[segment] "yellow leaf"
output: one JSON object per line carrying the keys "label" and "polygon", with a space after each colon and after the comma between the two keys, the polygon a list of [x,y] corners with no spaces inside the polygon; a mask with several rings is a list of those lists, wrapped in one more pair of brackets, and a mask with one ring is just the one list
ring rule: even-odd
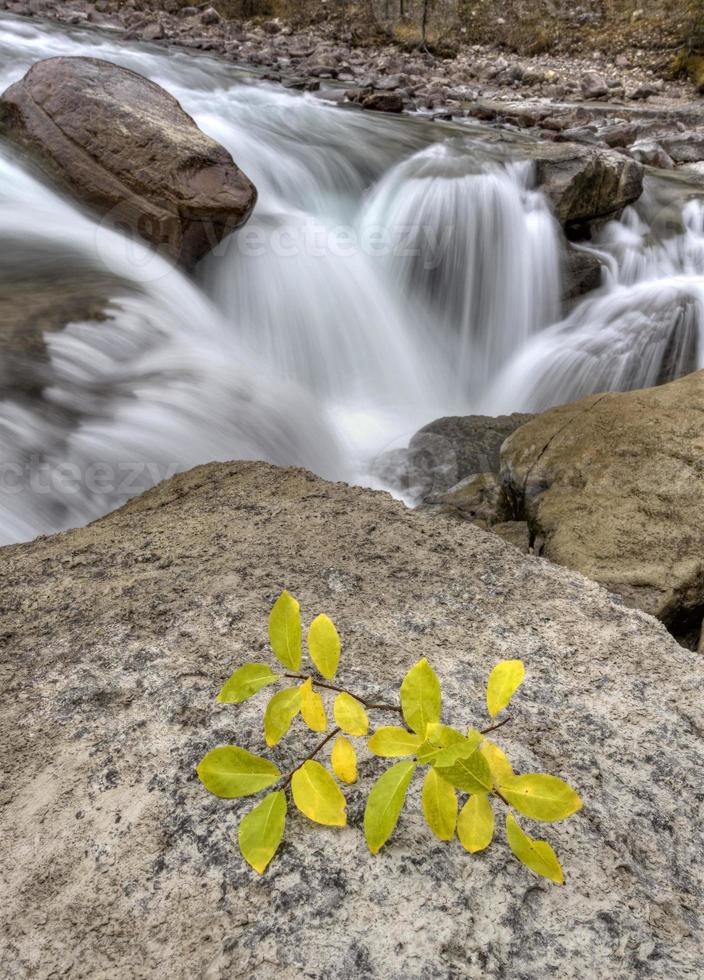
{"label": "yellow leaf", "polygon": [[511,813],[506,815],[506,832],[509,845],[513,853],[519,860],[536,873],[558,884],[564,884],[564,875],[556,855],[552,848],[547,842],[533,839],[524,833]]}
{"label": "yellow leaf", "polygon": [[340,780],[348,784],[352,784],[356,782],[358,777],[357,770],[357,757],[356,752],[351,742],[343,735],[339,735],[334,742],[331,755],[331,761],[334,773]]}
{"label": "yellow leaf", "polygon": [[274,653],[278,660],[286,667],[297,672],[300,668],[302,653],[302,634],[299,602],[285,590],[273,606],[269,619],[269,638]]}
{"label": "yellow leaf", "polygon": [[444,750],[441,755],[437,757],[433,764],[438,773],[452,785],[468,793],[483,793],[489,791],[492,786],[492,778],[488,762],[472,742],[468,741],[466,746],[458,745],[453,745]]}
{"label": "yellow leaf", "polygon": [[262,688],[278,680],[278,675],[275,675],[267,665],[259,664],[246,664],[235,672],[222,688],[217,697],[221,703],[241,703],[256,693]]}
{"label": "yellow leaf", "polygon": [[293,775],[291,783],[293,799],[298,809],[313,821],[326,826],[346,826],[346,799],[330,773],[318,762],[309,759]]}
{"label": "yellow leaf", "polygon": [[268,795],[251,811],[242,819],[238,832],[238,843],[243,857],[255,871],[262,875],[277,850],[284,835],[287,804],[285,793],[279,790]]}
{"label": "yellow leaf", "polygon": [[326,615],[322,614],[313,620],[309,628],[307,640],[309,653],[313,662],[321,674],[328,679],[332,679],[336,673],[340,657],[340,639],[334,624]]}
{"label": "yellow leaf", "polygon": [[548,822],[554,822],[567,818],[581,808],[582,802],[577,793],[566,783],[557,777],[545,774],[530,774],[515,777],[499,787],[501,794],[518,812],[530,818]]}
{"label": "yellow leaf", "polygon": [[500,748],[490,741],[484,741],[480,750],[489,764],[491,770],[494,783],[499,786],[510,782],[514,777],[514,775],[511,764],[507,757]]}
{"label": "yellow leaf", "polygon": [[368,731],[369,723],[367,714],[362,704],[356,699],[344,691],[338,695],[334,702],[334,715],[336,723],[345,733],[354,736],[365,736]]}
{"label": "yellow leaf", "polygon": [[494,832],[494,813],[486,794],[471,795],[459,814],[457,826],[457,834],[462,845],[469,853],[475,853],[487,848],[492,840]]}
{"label": "yellow leaf", "polygon": [[525,666],[521,660],[512,660],[499,662],[490,673],[487,684],[487,707],[492,719],[501,710],[506,707],[525,677]]}
{"label": "yellow leaf", "polygon": [[407,725],[418,734],[425,737],[427,725],[439,722],[441,710],[441,691],[438,679],[429,663],[424,657],[408,672],[402,683],[400,691],[402,712]]}
{"label": "yellow leaf", "polygon": [[364,818],[364,828],[366,840],[372,853],[377,854],[393,832],[405,800],[407,790],[416,766],[415,762],[398,762],[391,767],[374,783],[368,798]]}
{"label": "yellow leaf", "polygon": [[380,757],[394,757],[415,755],[421,744],[422,740],[420,736],[414,734],[399,726],[385,726],[376,730],[368,742],[368,747],[371,752]]}
{"label": "yellow leaf", "polygon": [[280,770],[268,760],[254,755],[243,749],[236,746],[229,745],[216,748],[207,754],[195,769],[204,786],[216,796],[229,799],[255,794],[276,782],[281,776]]}
{"label": "yellow leaf", "polygon": [[455,789],[440,776],[435,769],[431,768],[427,770],[422,789],[422,809],[427,822],[434,834],[440,839],[446,841],[451,840],[454,835],[457,818],[458,803]]}
{"label": "yellow leaf", "polygon": [[300,688],[288,688],[275,694],[270,700],[265,711],[264,722],[265,739],[268,746],[272,747],[277,744],[290,727],[293,720],[299,712],[301,704],[301,697]]}
{"label": "yellow leaf", "polygon": [[312,679],[308,678],[300,687],[301,703],[300,709],[303,720],[310,729],[317,732],[324,732],[327,727],[327,721],[324,706],[321,696],[313,690],[312,683]]}

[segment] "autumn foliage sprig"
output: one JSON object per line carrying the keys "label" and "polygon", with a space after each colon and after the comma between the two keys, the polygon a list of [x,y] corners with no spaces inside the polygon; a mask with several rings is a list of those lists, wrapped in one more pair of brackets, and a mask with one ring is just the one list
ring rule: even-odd
{"label": "autumn foliage sprig", "polygon": [[[375,756],[404,759],[389,767],[371,787],[364,816],[364,833],[371,852],[376,855],[395,830],[412,777],[419,767],[426,767],[422,788],[422,811],[431,830],[440,840],[449,841],[457,835],[462,846],[472,854],[486,849],[494,838],[495,823],[492,799],[506,808],[505,831],[510,850],[532,871],[561,885],[565,879],[552,846],[523,832],[513,812],[532,819],[549,822],[563,820],[580,809],[582,803],[576,792],[558,777],[545,774],[516,775],[505,753],[485,735],[506,723],[501,722],[481,731],[471,727],[464,733],[441,722],[441,688],[437,677],[425,657],[409,670],[400,687],[400,705],[371,702],[331,683],[339,665],[341,642],[333,622],[324,613],[312,620],[307,635],[308,654],[315,670],[311,675],[302,674],[302,630],[299,604],[286,590],[276,602],[269,617],[269,638],[274,654],[286,672],[274,673],[267,664],[248,663],[237,670],[221,689],[217,699],[224,704],[241,703],[282,678],[297,681],[270,697],[264,716],[264,736],[270,749],[282,739],[299,713],[308,729],[326,736],[289,773],[283,773],[273,762],[232,744],[211,750],[196,767],[199,778],[211,793],[227,799],[249,796],[279,785],[242,819],[237,835],[243,858],[259,873],[263,873],[283,840],[290,791],[295,806],[309,819],[324,826],[346,826],[346,800],[339,785],[357,782],[357,752],[350,738],[368,738],[367,747]],[[493,720],[508,704],[526,675],[521,659],[497,663],[489,675],[486,694],[487,710]],[[406,724],[379,727],[369,736],[369,711],[399,714]],[[325,704],[319,690],[333,697],[334,725],[330,730]],[[330,769],[316,760],[331,742]],[[467,796],[460,810],[458,792]]]}

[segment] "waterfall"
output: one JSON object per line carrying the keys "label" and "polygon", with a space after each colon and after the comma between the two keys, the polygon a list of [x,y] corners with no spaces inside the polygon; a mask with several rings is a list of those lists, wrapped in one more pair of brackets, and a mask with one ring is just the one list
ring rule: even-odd
{"label": "waterfall", "polygon": [[[603,260],[606,271],[604,287],[583,300],[567,318],[544,331],[527,344],[499,374],[484,403],[489,414],[507,411],[538,411],[598,392],[631,390],[660,384],[704,367],[704,205],[694,198],[681,208],[660,210],[644,221],[635,208],[628,209],[621,221],[608,224],[592,250]],[[642,207],[650,211],[647,195]]]}
{"label": "waterfall", "polygon": [[542,195],[529,191],[532,172],[529,164],[498,165],[487,158],[480,145],[467,146],[465,140],[433,145],[399,164],[379,182],[365,208],[363,222],[369,233],[378,227],[399,244],[387,261],[387,272],[397,293],[409,296],[435,334],[451,340],[455,387],[478,400],[484,386],[521,343],[556,319],[559,307],[560,234]]}
{"label": "waterfall", "polygon": [[[326,477],[379,486],[371,463],[386,450],[405,445],[417,429],[440,415],[536,409],[594,391],[659,383],[702,365],[704,210],[695,200],[660,210],[647,200],[589,245],[605,266],[604,286],[560,319],[562,235],[516,144],[510,154],[498,154],[482,128],[441,126],[420,120],[342,109],[310,95],[287,92],[216,58],[115,41],[107,35],[0,15],[0,86],[6,87],[42,57],[82,54],[105,58],[146,75],[172,92],[205,131],[224,145],[259,188],[255,216],[187,276],[141,244],[122,236],[52,190],[0,141],[0,544],[18,541],[92,520],[173,473],[207,461],[245,458],[305,466]],[[13,312],[25,307],[31,343],[14,350]],[[56,306],[75,309],[63,330],[44,329]]]}

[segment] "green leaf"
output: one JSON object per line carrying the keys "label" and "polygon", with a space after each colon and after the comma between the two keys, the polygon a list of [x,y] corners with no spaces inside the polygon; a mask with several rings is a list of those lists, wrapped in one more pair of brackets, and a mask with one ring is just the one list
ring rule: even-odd
{"label": "green leaf", "polygon": [[394,757],[415,755],[421,744],[422,740],[420,736],[414,734],[399,726],[385,726],[378,729],[369,740],[368,747],[371,752],[380,757]]}
{"label": "green leaf", "polygon": [[202,783],[210,792],[219,797],[228,799],[252,795],[273,784],[280,778],[281,773],[277,766],[268,760],[254,755],[236,746],[230,745],[216,748],[207,754],[195,769]]}
{"label": "green leaf", "polygon": [[309,628],[307,640],[309,653],[313,662],[321,674],[328,679],[333,679],[339,663],[341,646],[340,639],[334,624],[326,615],[322,614],[313,620]]}
{"label": "green leaf", "polygon": [[335,699],[333,708],[336,724],[347,734],[354,736],[364,736],[368,733],[369,723],[367,714],[362,704],[346,692],[341,692]]}
{"label": "green leaf", "polygon": [[437,722],[432,722],[427,725],[426,735],[426,739],[432,743],[440,747],[445,748],[455,744],[464,744],[466,740],[462,733],[451,727]]}
{"label": "green leaf", "polygon": [[414,761],[396,763],[375,782],[368,797],[364,818],[364,828],[366,840],[372,853],[376,855],[392,834],[404,804],[406,793],[416,766]]}
{"label": "green leaf", "polygon": [[429,724],[427,729],[428,737],[417,753],[418,760],[424,764],[430,763],[435,766],[449,765],[453,763],[457,757],[459,748],[461,755],[466,755],[479,746],[483,738],[480,732],[473,729],[469,729],[467,738],[451,727],[439,724]]}
{"label": "green leaf", "polygon": [[320,763],[308,759],[293,775],[291,783],[293,799],[298,809],[313,821],[326,826],[346,826],[346,800],[331,774]]}
{"label": "green leaf", "polygon": [[302,634],[299,602],[285,590],[273,606],[269,619],[269,639],[276,658],[287,668],[297,672],[300,668],[302,653]]}
{"label": "green leaf", "polygon": [[271,698],[266,709],[264,719],[264,729],[266,742],[269,747],[276,745],[288,730],[293,720],[299,712],[301,704],[301,698],[300,687],[283,689]]}
{"label": "green leaf", "polygon": [[433,764],[446,750],[441,747],[426,739],[418,748],[416,754],[417,761],[423,765]]}
{"label": "green leaf", "polygon": [[547,842],[533,839],[524,833],[511,813],[506,815],[506,832],[509,845],[515,856],[530,869],[536,873],[558,884],[564,884],[564,875],[556,854]]}
{"label": "green leaf", "polygon": [[357,770],[357,756],[353,744],[343,735],[339,735],[334,742],[331,755],[331,763],[335,774],[343,783],[352,784],[356,782],[358,777]]}
{"label": "green leaf", "polygon": [[441,691],[438,679],[429,663],[424,657],[408,672],[403,681],[400,689],[401,705],[404,719],[408,727],[424,738],[428,724],[439,722],[441,709]]}
{"label": "green leaf", "polygon": [[492,841],[494,832],[494,813],[486,794],[471,795],[459,814],[457,826],[457,834],[462,845],[469,853],[475,853],[486,849]]}
{"label": "green leaf", "polygon": [[271,670],[268,665],[251,663],[253,664],[246,664],[237,670],[225,684],[216,698],[222,703],[240,703],[252,696],[265,686],[275,682],[279,678]]}
{"label": "green leaf", "polygon": [[521,660],[512,660],[499,662],[491,672],[488,679],[486,696],[488,711],[492,718],[496,716],[500,710],[506,707],[525,677],[525,666]]}
{"label": "green leaf", "polygon": [[499,788],[502,795],[518,812],[530,818],[548,822],[554,822],[567,818],[582,807],[582,801],[576,792],[566,783],[557,777],[546,774],[530,774],[515,777],[506,784],[502,783]]}
{"label": "green leaf", "polygon": [[433,764],[437,772],[452,785],[468,793],[483,793],[489,791],[492,786],[492,779],[489,765],[482,753],[469,741],[466,746],[454,745],[444,750],[441,756]]}
{"label": "green leaf", "polygon": [[238,843],[243,857],[252,868],[260,874],[263,873],[278,849],[284,834],[287,806],[285,792],[281,790],[268,795],[251,811],[241,821],[238,832]]}
{"label": "green leaf", "polygon": [[327,727],[327,721],[323,702],[321,696],[313,690],[312,683],[312,679],[308,678],[300,687],[301,703],[300,709],[303,720],[310,729],[316,732],[324,732]]}
{"label": "green leaf", "polygon": [[488,763],[490,767],[494,784],[498,786],[510,783],[514,778],[513,770],[510,762],[507,757],[500,748],[490,741],[484,741],[481,747],[481,751]]}
{"label": "green leaf", "polygon": [[435,769],[431,768],[427,770],[422,789],[422,809],[427,822],[434,834],[441,840],[448,841],[452,839],[454,835],[457,818],[458,803],[455,789],[439,775]]}

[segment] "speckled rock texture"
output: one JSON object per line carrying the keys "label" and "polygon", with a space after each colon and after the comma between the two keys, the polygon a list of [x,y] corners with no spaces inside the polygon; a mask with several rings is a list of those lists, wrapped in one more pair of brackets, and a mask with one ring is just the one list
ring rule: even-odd
{"label": "speckled rock texture", "polygon": [[[679,647],[656,620],[621,604],[579,574],[521,554],[477,527],[411,512],[386,495],[325,482],[305,472],[250,462],[205,466],[177,477],[88,528],[2,550],[2,712],[0,975],[15,978],[296,978],[418,980],[445,978],[695,978],[702,964],[702,658]],[[417,777],[393,841],[374,859],[360,830],[366,791],[384,765],[360,747],[360,783],[348,791],[350,827],[325,830],[292,813],[283,848],[262,879],[242,862],[234,843],[238,819],[252,803],[214,799],[198,783],[193,767],[210,747],[232,741],[263,753],[262,695],[239,707],[214,702],[219,686],[242,661],[265,658],[268,609],[284,586],[298,596],[308,619],[323,609],[336,619],[343,639],[342,682],[354,691],[392,698],[409,666],[426,655],[443,681],[444,719],[459,725],[481,721],[486,673],[500,657],[524,657],[529,674],[498,742],[512,754],[518,771],[549,770],[572,782],[584,798],[584,810],[563,824],[540,827],[562,858],[569,879],[563,889],[539,879],[513,859],[502,836],[480,857],[435,840],[421,818]],[[296,729],[273,754],[282,766],[291,766],[319,738]]]}
{"label": "speckled rock texture", "polygon": [[619,593],[625,601],[661,618],[678,632],[700,631],[704,607],[704,371],[656,388],[594,396],[544,412],[514,433],[502,447],[502,480],[519,513],[524,511],[535,538],[540,538],[544,556],[576,569]]}
{"label": "speckled rock texture", "polygon": [[226,149],[204,134],[171,94],[135,72],[96,58],[60,57],[38,62],[0,97],[0,134],[27,153],[54,182],[119,228],[128,229],[158,248],[163,254],[188,268],[249,217],[257,196],[253,183],[240,171]]}

